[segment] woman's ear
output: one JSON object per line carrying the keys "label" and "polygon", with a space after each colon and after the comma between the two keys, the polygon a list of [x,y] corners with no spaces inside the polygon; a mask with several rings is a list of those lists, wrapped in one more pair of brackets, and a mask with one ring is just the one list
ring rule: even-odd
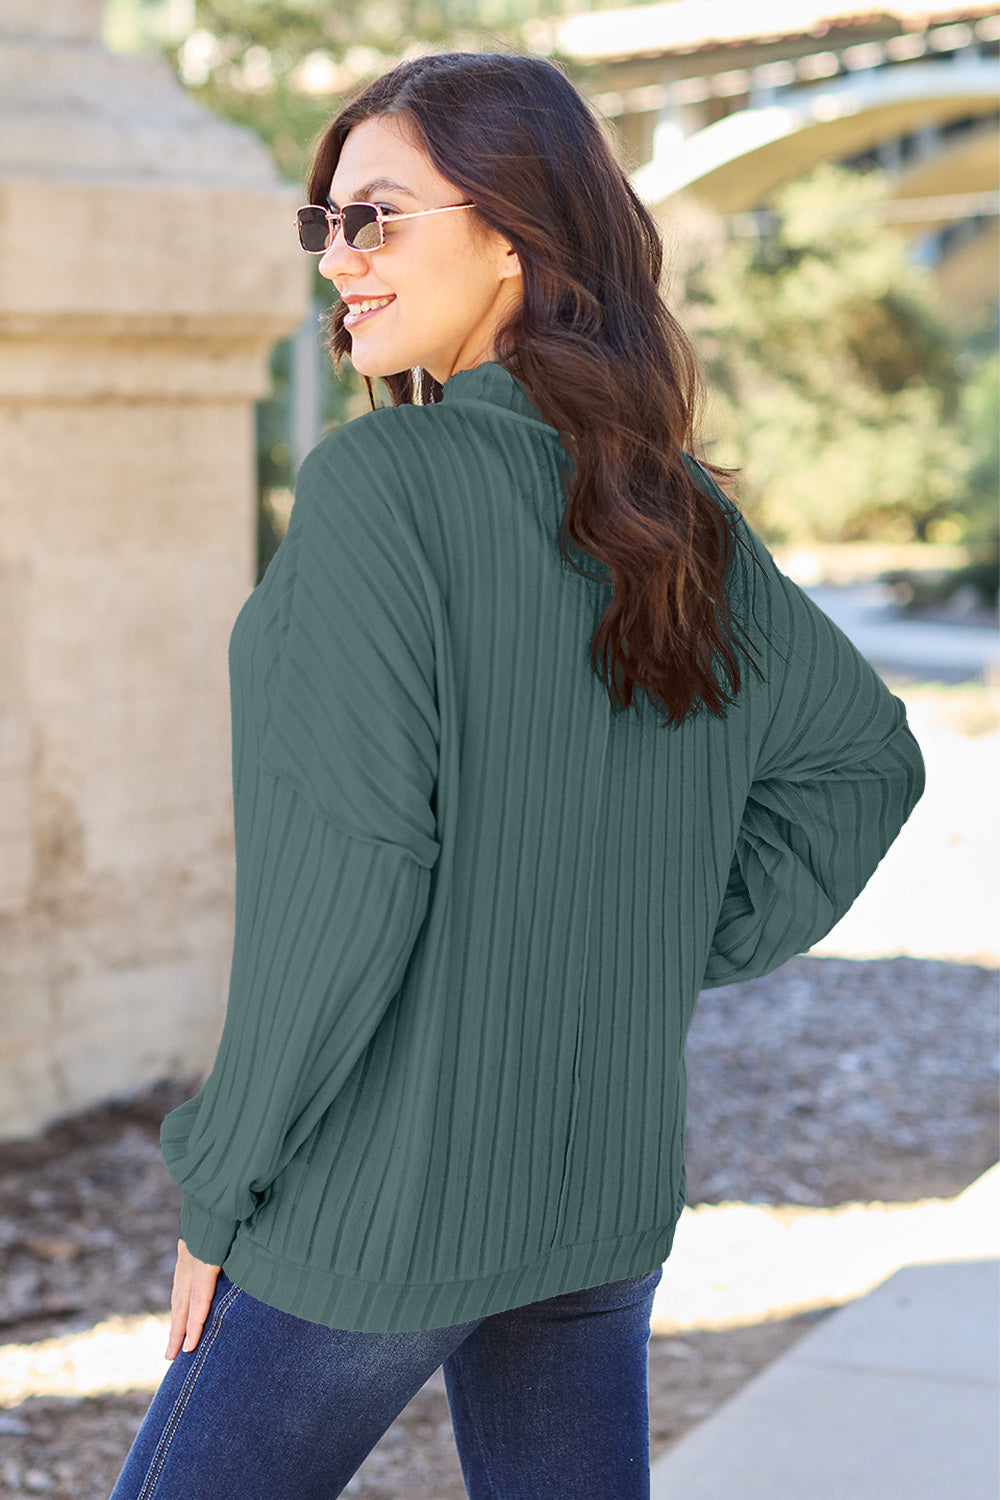
{"label": "woman's ear", "polygon": [[501,261],[500,272],[501,279],[506,279],[514,277],[520,277],[522,273],[521,263],[515,250],[509,245]]}

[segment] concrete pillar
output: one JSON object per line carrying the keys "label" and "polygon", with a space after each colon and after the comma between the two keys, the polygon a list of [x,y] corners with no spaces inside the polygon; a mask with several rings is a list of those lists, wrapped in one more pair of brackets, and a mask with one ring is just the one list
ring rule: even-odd
{"label": "concrete pillar", "polygon": [[0,7],[0,1139],[30,1134],[54,1118],[169,1076],[195,1071],[210,1059],[221,1023],[232,940],[233,876],[227,648],[230,628],[254,581],[254,401],[267,391],[269,348],[301,321],[308,298],[308,271],[291,224],[299,190],[284,184],[259,141],[196,107],[157,56],[112,56],[102,46],[100,0],[2,0]]}
{"label": "concrete pillar", "polygon": [[661,82],[664,90],[662,102],[658,111],[652,137],[652,159],[657,160],[670,157],[683,142],[690,132],[686,127],[683,105],[678,97],[676,88],[677,68],[673,61],[667,60],[661,70]]}

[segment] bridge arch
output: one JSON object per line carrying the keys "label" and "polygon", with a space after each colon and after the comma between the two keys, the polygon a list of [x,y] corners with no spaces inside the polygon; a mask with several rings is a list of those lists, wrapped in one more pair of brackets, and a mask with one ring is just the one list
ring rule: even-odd
{"label": "bridge arch", "polygon": [[[783,184],[802,176],[822,161],[842,160],[863,154],[885,141],[964,118],[995,116],[997,105],[995,62],[976,58],[949,62],[878,68],[795,90],[771,104],[738,111],[655,153],[653,159],[631,175],[632,186],[654,210],[682,191],[720,214],[754,209]],[[990,180],[980,184],[985,189],[995,187],[995,166]]]}

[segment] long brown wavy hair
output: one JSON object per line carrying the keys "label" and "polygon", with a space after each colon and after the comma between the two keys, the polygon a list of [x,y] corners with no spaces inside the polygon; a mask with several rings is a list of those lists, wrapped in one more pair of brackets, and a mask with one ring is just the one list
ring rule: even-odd
{"label": "long brown wavy hair", "polygon": [[[314,146],[308,201],[325,206],[344,140],[355,125],[371,117],[399,116],[442,176],[476,206],[476,217],[508,239],[520,259],[523,302],[498,331],[494,351],[545,419],[558,430],[569,460],[563,471],[567,500],[558,537],[563,556],[580,572],[593,577],[569,555],[567,538],[605,567],[613,596],[594,633],[590,662],[607,687],[612,707],[629,708],[639,687],[672,725],[706,707],[721,718],[732,699],[713,675],[716,660],[735,696],[741,681],[734,629],[747,636],[732,612],[725,588],[737,517],[697,482],[683,454],[693,454],[706,388],[691,343],[658,292],[664,251],[657,225],[630,185],[591,109],[558,67],[541,57],[495,53],[441,53],[406,61],[364,87],[323,129]],[[419,368],[382,377],[394,405],[439,401],[442,386]],[[326,317],[327,345],[337,369],[352,345],[340,301]],[[377,406],[371,380],[365,377],[370,401]],[[718,479],[729,472],[707,465]]]}

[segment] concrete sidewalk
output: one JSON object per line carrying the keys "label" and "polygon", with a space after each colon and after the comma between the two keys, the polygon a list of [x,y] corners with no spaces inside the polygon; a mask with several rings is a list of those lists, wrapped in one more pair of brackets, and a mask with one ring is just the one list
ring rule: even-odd
{"label": "concrete sidewalk", "polygon": [[945,1494],[960,1500],[996,1500],[1000,1491],[998,1396],[998,1347],[1000,1263],[992,1260],[905,1266],[866,1296],[832,1314],[659,1459],[651,1470],[651,1500],[914,1500],[938,1500]]}

